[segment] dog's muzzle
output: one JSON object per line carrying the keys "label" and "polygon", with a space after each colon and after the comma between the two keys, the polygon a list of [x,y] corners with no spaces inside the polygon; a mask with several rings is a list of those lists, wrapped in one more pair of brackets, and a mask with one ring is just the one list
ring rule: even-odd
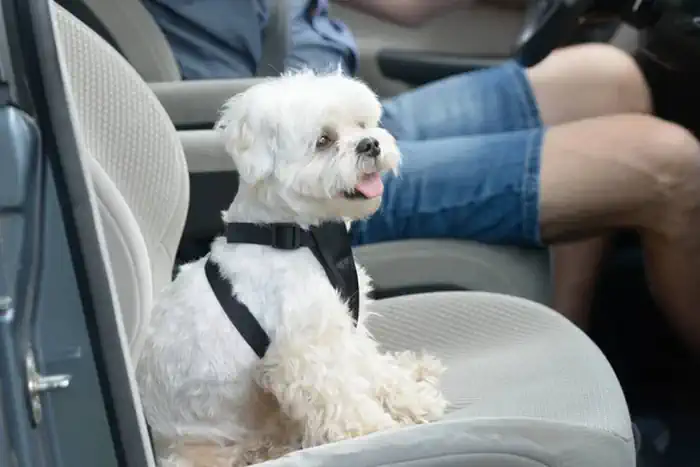
{"label": "dog's muzzle", "polygon": [[371,137],[366,137],[359,141],[356,147],[356,152],[358,156],[373,158],[377,158],[381,154],[381,150],[379,141],[375,138]]}
{"label": "dog's muzzle", "polygon": [[[364,172],[358,183],[353,189],[343,194],[346,199],[368,199],[380,196],[383,190],[383,185],[381,179],[380,172],[377,168],[378,160],[382,153],[379,141],[375,138],[371,137],[365,137],[357,143],[355,150],[359,160],[360,167],[364,169]],[[367,166],[371,166],[371,171]]]}

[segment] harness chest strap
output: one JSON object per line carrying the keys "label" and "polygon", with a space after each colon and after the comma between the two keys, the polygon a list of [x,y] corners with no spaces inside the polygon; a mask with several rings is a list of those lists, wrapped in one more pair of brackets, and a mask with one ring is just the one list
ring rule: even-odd
{"label": "harness chest strap", "polygon": [[[337,222],[325,224],[306,231],[295,224],[266,224],[232,223],[227,224],[225,233],[228,243],[253,244],[270,246],[282,250],[294,250],[305,247],[309,248],[324,269],[330,282],[348,304],[354,321],[357,322],[359,311],[359,289],[357,273],[351,246],[351,239],[344,223]],[[205,274],[212,290],[227,316],[248,344],[261,359],[265,355],[270,343],[269,337],[250,311],[232,292],[232,285],[222,277],[217,265],[209,258],[205,265]]]}

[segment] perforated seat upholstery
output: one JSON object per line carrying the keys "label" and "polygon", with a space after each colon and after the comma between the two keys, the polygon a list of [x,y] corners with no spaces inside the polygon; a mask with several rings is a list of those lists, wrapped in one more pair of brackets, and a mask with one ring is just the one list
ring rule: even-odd
{"label": "perforated seat upholstery", "polygon": [[[328,467],[356,466],[533,467],[634,467],[634,452],[630,420],[621,388],[605,358],[586,336],[551,309],[522,299],[486,293],[445,292],[401,297],[378,302],[372,329],[381,344],[390,349],[425,349],[440,356],[449,366],[443,387],[453,406],[446,421],[382,433],[299,452],[266,464],[273,466]],[[55,9],[55,23],[74,123],[100,206],[101,221],[119,301],[134,358],[138,358],[139,334],[147,326],[153,296],[169,279],[178,240],[182,232],[188,201],[187,168],[179,137],[155,96],[128,63],[90,30],[60,8]]]}

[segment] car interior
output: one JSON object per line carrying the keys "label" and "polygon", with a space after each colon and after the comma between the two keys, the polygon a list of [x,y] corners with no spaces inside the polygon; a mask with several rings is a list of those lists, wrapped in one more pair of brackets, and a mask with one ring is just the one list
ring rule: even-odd
{"label": "car interior", "polygon": [[[154,466],[147,428],[133,376],[138,344],[157,292],[171,279],[174,266],[203,255],[221,228],[220,212],[236,194],[236,170],[211,129],[221,103],[230,96],[275,73],[288,46],[285,0],[275,2],[264,51],[266,65],[253,79],[183,82],[168,43],[139,0],[0,0],[0,138],[6,151],[0,161],[0,466]],[[640,252],[634,233],[623,233],[600,281],[590,338],[548,307],[551,286],[547,251],[483,245],[459,240],[406,240],[356,248],[356,256],[375,281],[379,319],[370,329],[385,349],[424,349],[443,357],[449,369],[444,388],[453,406],[446,420],[306,450],[299,455],[266,462],[272,466],[350,465],[475,466],[684,466],[698,463],[698,365],[682,347],[664,321],[646,287]],[[383,98],[452,74],[488,67],[514,56],[527,66],[535,63],[556,47],[576,42],[611,41],[636,55],[652,87],[657,113],[700,133],[700,122],[692,109],[699,96],[693,31],[700,30],[700,7],[677,1],[604,2],[573,0],[488,0],[412,29],[388,24],[334,4],[331,13],[348,24],[357,36],[361,55],[360,74]],[[645,455],[630,421],[653,414],[671,425],[672,458],[660,460]]]}
{"label": "car interior", "polygon": [[[110,0],[59,0],[62,5],[97,31],[107,31],[106,36],[115,43],[119,51],[149,84],[172,119],[183,140],[190,170],[191,200],[179,260],[186,261],[205,253],[212,238],[221,229],[219,211],[229,204],[236,191],[236,174],[233,165],[210,130],[218,114],[218,109],[227,98],[264,78],[229,80],[181,81],[174,58],[165,37],[143,5],[137,0],[114,2]],[[548,258],[542,251],[478,245],[472,242],[450,242],[427,240],[411,240],[361,247],[356,250],[358,261],[366,267],[373,278],[380,297],[394,296],[419,291],[462,289],[506,293],[546,303],[549,296]],[[282,69],[282,58],[289,43],[284,31],[267,36],[262,62],[270,65],[261,67],[266,74],[272,69]],[[279,24],[279,18],[285,16],[285,2],[273,2],[271,24]],[[384,81],[363,76],[375,88],[392,90]],[[138,38],[133,32],[131,24],[138,24]],[[370,50],[367,56],[372,57],[377,52]],[[416,43],[425,41],[418,35]],[[365,51],[360,41],[361,56]]]}

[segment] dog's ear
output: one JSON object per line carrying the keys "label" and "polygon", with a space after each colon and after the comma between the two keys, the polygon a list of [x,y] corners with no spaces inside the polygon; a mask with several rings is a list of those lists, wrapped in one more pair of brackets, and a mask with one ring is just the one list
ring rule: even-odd
{"label": "dog's ear", "polygon": [[215,130],[219,132],[223,138],[226,151],[230,154],[233,159],[241,179],[249,184],[253,184],[269,176],[273,170],[273,158],[267,149],[267,145],[260,139],[265,139],[266,135],[258,134],[255,129],[256,125],[251,120],[251,114],[245,92],[231,98],[225,103],[220,112],[219,119],[215,125]]}

